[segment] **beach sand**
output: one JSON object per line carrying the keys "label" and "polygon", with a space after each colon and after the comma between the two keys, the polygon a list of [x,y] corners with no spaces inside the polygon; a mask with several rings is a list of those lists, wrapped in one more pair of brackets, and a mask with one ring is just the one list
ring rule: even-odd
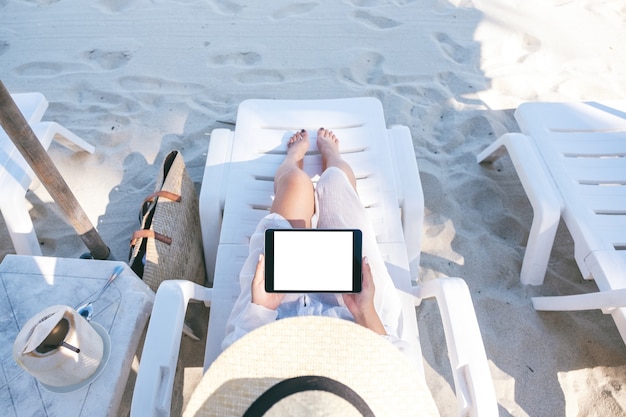
{"label": "beach sand", "polygon": [[[611,318],[598,311],[567,313],[538,313],[531,307],[530,296],[597,291],[596,283],[583,280],[573,259],[573,243],[565,227],[560,226],[544,286],[521,286],[518,276],[533,212],[508,156],[490,165],[477,165],[475,155],[503,133],[519,130],[512,113],[521,102],[622,99],[626,94],[626,3],[613,0],[529,0],[523,1],[471,0],[347,0],[327,2],[316,0],[257,2],[238,0],[0,0],[0,77],[11,93],[41,91],[51,103],[44,119],[57,121],[97,147],[95,154],[73,153],[55,143],[49,149],[50,155],[117,260],[127,260],[129,238],[137,226],[137,211],[144,197],[153,191],[156,174],[164,155],[173,148],[181,151],[193,179],[199,187],[212,129],[233,127],[239,102],[249,98],[306,99],[372,96],[382,100],[388,125],[403,124],[411,129],[426,200],[421,279],[426,280],[447,276],[462,276],[470,287],[502,416],[626,416],[626,348]],[[437,305],[427,301],[417,310],[428,381],[443,416],[456,415],[453,387]],[[35,183],[27,197],[44,256],[76,257],[87,250],[42,185]],[[180,407],[200,374],[202,349],[185,338],[183,372],[175,400]],[[3,222],[0,226],[0,259],[14,250]],[[130,391],[120,412],[127,414]]]}

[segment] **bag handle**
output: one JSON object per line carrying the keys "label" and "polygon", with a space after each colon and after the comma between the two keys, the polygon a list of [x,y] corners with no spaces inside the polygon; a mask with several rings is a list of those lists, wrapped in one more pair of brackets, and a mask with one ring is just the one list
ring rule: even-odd
{"label": "bag handle", "polygon": [[182,198],[180,195],[167,191],[163,190],[152,193],[144,199],[144,203],[148,202],[152,202],[155,198],[159,197],[163,197],[169,200],[176,202],[180,202]]}
{"label": "bag handle", "polygon": [[162,190],[153,193],[146,197],[142,203],[140,212],[139,217],[139,222],[142,223],[143,219],[155,206],[155,199],[159,197],[165,198],[174,202],[179,202],[183,199],[180,195],[167,191]]}
{"label": "bag handle", "polygon": [[284,380],[274,385],[267,390],[255,400],[243,415],[243,417],[255,417],[264,415],[272,406],[284,398],[299,392],[308,391],[325,391],[336,395],[347,401],[357,409],[362,416],[367,417],[375,417],[372,411],[362,397],[349,387],[341,382],[322,376],[301,376]]}
{"label": "bag handle", "polygon": [[159,241],[168,245],[171,245],[172,239],[165,235],[159,233],[152,230],[145,229],[141,229],[134,232],[131,238],[131,246],[134,246],[137,242],[139,240],[143,238],[153,238]]}
{"label": "bag handle", "polygon": [[[162,197],[175,202],[179,202],[183,199],[180,195],[167,191],[161,190],[151,194],[144,199],[140,215],[140,221],[155,207],[154,200],[159,197]],[[139,240],[143,238],[153,238],[170,246],[173,240],[169,237],[154,231],[147,229],[141,229],[134,232],[131,238],[130,247],[134,246],[137,242]]]}

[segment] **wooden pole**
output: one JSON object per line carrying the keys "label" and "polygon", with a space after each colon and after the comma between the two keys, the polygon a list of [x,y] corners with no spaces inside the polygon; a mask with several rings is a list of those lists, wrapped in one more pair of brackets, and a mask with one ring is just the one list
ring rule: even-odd
{"label": "wooden pole", "polygon": [[10,95],[4,84],[0,80],[0,124],[26,161],[57,204],[90,251],[91,255],[94,259],[110,259],[110,250],[101,238],[58,170]]}

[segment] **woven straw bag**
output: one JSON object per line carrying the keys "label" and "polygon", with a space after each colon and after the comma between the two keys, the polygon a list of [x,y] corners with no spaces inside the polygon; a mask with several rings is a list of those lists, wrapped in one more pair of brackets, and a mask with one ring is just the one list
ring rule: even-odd
{"label": "woven straw bag", "polygon": [[182,155],[177,151],[172,151],[165,158],[157,179],[155,192],[145,199],[140,214],[141,229],[133,233],[129,258],[129,263],[134,272],[146,282],[155,293],[162,281],[169,279],[187,279],[203,286],[205,279],[205,271],[198,205],[198,197],[193,183],[187,172]]}

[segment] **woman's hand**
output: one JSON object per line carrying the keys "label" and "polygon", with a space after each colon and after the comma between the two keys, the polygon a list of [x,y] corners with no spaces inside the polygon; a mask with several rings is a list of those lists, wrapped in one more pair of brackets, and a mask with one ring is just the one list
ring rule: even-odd
{"label": "woman's hand", "polygon": [[272,310],[276,310],[279,306],[284,298],[284,294],[280,293],[268,293],[265,291],[264,260],[264,255],[260,253],[251,287],[251,299],[252,303],[257,304]]}
{"label": "woman's hand", "polygon": [[355,322],[377,333],[383,335],[387,334],[374,306],[374,301],[375,287],[370,267],[367,258],[364,257],[362,263],[362,288],[360,293],[349,293],[343,294],[343,299],[346,306],[355,318]]}

